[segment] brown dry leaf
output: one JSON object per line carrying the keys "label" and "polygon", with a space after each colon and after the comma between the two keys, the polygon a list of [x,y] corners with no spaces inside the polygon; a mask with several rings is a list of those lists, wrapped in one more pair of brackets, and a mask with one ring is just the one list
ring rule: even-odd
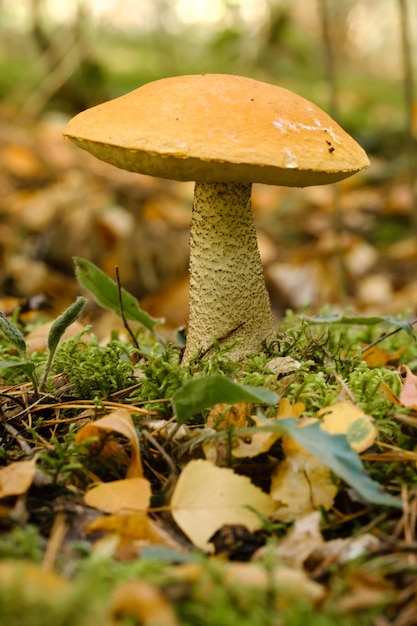
{"label": "brown dry leaf", "polygon": [[[29,355],[30,354],[36,351],[45,351],[47,346],[47,341],[50,330],[55,321],[52,321],[37,327],[27,335],[25,339],[28,351]],[[84,327],[80,322],[75,322],[68,326],[62,337],[63,340],[73,337],[84,329]]]}
{"label": "brown dry leaf", "polygon": [[330,471],[324,463],[317,457],[313,455],[289,437],[283,437],[282,442],[283,448],[286,458],[276,467],[271,476],[271,487],[270,494],[272,498],[278,505],[273,518],[286,523],[310,513],[322,507],[326,510],[330,509],[332,505],[338,489],[332,480]]}
{"label": "brown dry leaf", "polygon": [[151,487],[149,481],[143,478],[127,478],[127,479],[98,484],[87,491],[83,499],[87,505],[108,513],[116,513],[124,511],[146,511],[149,506],[151,494]]}
{"label": "brown dry leaf", "polygon": [[133,421],[130,414],[126,409],[121,408],[114,411],[108,415],[84,426],[77,434],[76,439],[77,445],[86,439],[93,437],[101,438],[109,431],[114,431],[124,436],[128,439],[131,446],[132,453],[126,476],[128,478],[143,477],[143,471],[140,454],[139,442]]}
{"label": "brown dry leaf", "polygon": [[248,477],[236,475],[231,469],[218,467],[206,460],[193,460],[187,464],[180,475],[174,490],[171,501],[171,512],[176,523],[189,538],[195,546],[208,551],[212,548],[209,541],[212,535],[225,524],[242,524],[252,531],[260,528],[261,522],[258,516],[247,507],[250,507],[265,516],[270,516],[275,507],[270,497],[257,487],[252,484]]}
{"label": "brown dry leaf", "polygon": [[296,520],[294,524],[283,539],[277,545],[276,551],[279,561],[292,568],[302,569],[304,564],[311,555],[318,549],[322,547],[324,540],[321,533],[320,527],[321,511],[315,511]]}
{"label": "brown dry leaf", "polygon": [[233,425],[238,428],[244,428],[247,424],[247,419],[250,413],[250,407],[245,401],[231,405],[226,403],[219,403],[214,405],[210,411],[206,422],[207,426],[215,429],[219,428],[223,429],[227,429],[228,426]]}
{"label": "brown dry leaf", "polygon": [[5,467],[0,469],[0,498],[4,498],[10,496],[16,496],[26,493],[33,481],[36,470],[36,458],[30,459],[32,460],[15,462]]}
{"label": "brown dry leaf", "polygon": [[137,623],[143,626],[178,626],[178,622],[175,614],[170,604],[161,591],[157,586],[141,580],[131,580],[119,586],[115,591],[112,598],[111,609],[111,614],[112,624],[117,625],[125,622],[125,617],[133,617]]}
{"label": "brown dry leaf", "polygon": [[[302,569],[307,560],[315,564],[325,561],[327,567],[332,563],[341,564],[381,547],[381,541],[369,533],[352,537],[334,539],[329,541],[324,541],[320,527],[321,513],[317,511],[295,521],[293,526],[279,543],[276,549],[276,554],[280,562],[292,568]],[[263,549],[260,556],[266,551]]]}
{"label": "brown dry leaf", "polygon": [[417,376],[413,374],[409,367],[405,365],[401,365],[401,373],[406,375],[404,381],[399,398],[400,402],[402,406],[411,408],[417,410]]}
{"label": "brown dry leaf", "polygon": [[[383,572],[368,572],[362,568],[358,567],[353,569],[347,581],[347,589],[345,594],[339,601],[339,607],[342,613],[349,613],[356,614],[369,608],[384,604],[391,593],[394,593],[394,585],[384,577]],[[414,623],[415,614],[412,621],[402,622],[410,625]]]}
{"label": "brown dry leaf", "polygon": [[384,393],[388,400],[392,402],[395,405],[399,407],[402,406],[399,398],[391,389],[386,383],[382,382],[381,385],[381,389]]}
{"label": "brown dry leaf", "polygon": [[321,420],[321,427],[331,434],[345,434],[350,445],[355,451],[359,453],[370,447],[375,441],[378,432],[373,422],[373,418],[362,411],[359,407],[347,402],[339,402],[318,411],[317,415]]}

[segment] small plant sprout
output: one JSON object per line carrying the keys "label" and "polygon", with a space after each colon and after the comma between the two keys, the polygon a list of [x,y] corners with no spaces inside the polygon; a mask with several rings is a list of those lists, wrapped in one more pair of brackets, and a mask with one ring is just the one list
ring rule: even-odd
{"label": "small plant sprout", "polygon": [[53,362],[57,347],[63,335],[69,326],[78,319],[86,302],[86,298],[79,296],[77,300],[64,311],[53,323],[49,331],[47,341],[47,358],[41,378],[39,380],[35,369],[35,365],[30,358],[27,349],[25,338],[23,334],[14,323],[7,319],[5,315],[0,312],[0,329],[5,335],[12,345],[14,345],[20,358],[20,361],[8,361],[0,362],[0,369],[15,367],[19,367],[26,375],[32,384],[36,397],[43,390]]}

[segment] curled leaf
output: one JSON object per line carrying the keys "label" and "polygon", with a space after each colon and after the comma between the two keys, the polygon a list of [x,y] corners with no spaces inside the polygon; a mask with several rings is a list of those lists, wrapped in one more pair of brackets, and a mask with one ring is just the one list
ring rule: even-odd
{"label": "curled leaf", "polygon": [[78,444],[92,437],[103,437],[109,431],[114,431],[126,437],[129,441],[131,448],[131,457],[126,476],[128,478],[139,477],[143,477],[143,471],[140,454],[139,441],[133,421],[129,412],[125,408],[121,408],[114,411],[108,415],[84,426],[77,434],[76,441]]}

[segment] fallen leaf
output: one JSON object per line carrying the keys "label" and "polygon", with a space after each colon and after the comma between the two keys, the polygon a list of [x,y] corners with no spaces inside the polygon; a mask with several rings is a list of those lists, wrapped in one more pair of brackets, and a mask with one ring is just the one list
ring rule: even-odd
{"label": "fallen leaf", "polygon": [[337,402],[318,411],[317,415],[321,420],[321,427],[331,434],[345,434],[350,445],[357,453],[361,452],[373,445],[378,432],[373,422],[373,418],[362,411],[359,407],[347,402]]}
{"label": "fallen leaf", "polygon": [[145,512],[137,512],[135,513],[122,513],[112,514],[100,517],[91,522],[87,527],[88,532],[104,531],[110,533],[116,533],[124,542],[133,541],[141,541],[146,545],[153,544],[165,546],[179,551],[181,547],[162,526],[152,519]]}
{"label": "fallen leaf", "polygon": [[[272,446],[282,435],[276,432],[267,432],[256,432],[242,436],[237,438],[235,446],[232,451],[232,455],[237,458],[251,458],[260,454],[268,451]],[[284,417],[298,417],[305,411],[305,406],[303,402],[297,402],[292,404],[285,398],[280,398],[278,410],[276,417],[278,419]],[[275,422],[271,419],[267,419],[256,416],[251,417],[257,427],[264,427]]]}
{"label": "fallen leaf", "polygon": [[384,366],[390,363],[396,362],[401,356],[405,349],[405,347],[401,347],[393,353],[389,353],[382,349],[377,346],[372,346],[362,352],[362,358],[366,363],[370,367],[375,367]]}
{"label": "fallen leaf", "polygon": [[292,403],[286,398],[281,398],[279,402],[277,418],[288,417],[293,417],[297,418],[303,413],[306,407],[304,403],[300,401],[298,402]]}
{"label": "fallen leaf", "polygon": [[[277,545],[275,553],[279,561],[292,568],[302,569],[307,560],[316,566],[324,562],[326,569],[332,563],[343,564],[362,555],[381,548],[381,541],[375,536],[368,533],[361,535],[324,541],[320,527],[321,513],[317,511],[297,520],[282,540]],[[260,556],[264,555],[265,549],[262,549]]]}
{"label": "fallen leaf", "polygon": [[279,589],[281,593],[275,594],[276,608],[278,610],[286,607],[289,599],[302,598],[303,602],[307,601],[315,604],[323,600],[325,593],[324,587],[320,584],[311,580],[305,572],[284,566],[280,564],[269,570],[264,566],[257,563],[242,563],[231,563],[226,565],[227,576],[226,579],[227,582],[237,583],[241,586],[246,585],[253,587],[259,587],[267,590],[271,588],[271,583]]}
{"label": "fallen leaf", "polygon": [[[339,600],[339,608],[342,613],[350,613],[354,615],[358,615],[365,610],[377,606],[382,606],[387,602],[387,598],[395,594],[394,584],[385,578],[383,572],[369,572],[362,568],[357,566],[351,573],[346,583],[346,594]],[[411,625],[414,621],[415,609],[414,608],[413,615],[410,621],[405,622]]]}
{"label": "fallen leaf", "polygon": [[206,425],[209,427],[216,429],[220,428],[223,429],[227,429],[231,424],[237,428],[244,428],[247,424],[247,419],[250,413],[250,405],[244,401],[230,405],[225,403],[219,403],[213,406],[207,418]]}
{"label": "fallen leaf", "polygon": [[402,406],[407,407],[414,409],[417,409],[417,376],[412,372],[408,366],[402,364],[401,369],[401,374],[405,376],[403,385],[400,394],[399,399]]}
{"label": "fallen leaf", "polygon": [[276,375],[284,375],[288,374],[297,370],[301,367],[301,363],[289,356],[283,357],[276,357],[270,360],[266,365],[264,369],[273,371]]}
{"label": "fallen leaf", "polygon": [[399,398],[384,381],[383,383],[382,381],[381,388],[388,400],[394,404],[395,405],[400,407],[401,403]]}
{"label": "fallen leaf", "polygon": [[[244,435],[237,438],[233,449],[232,450],[232,456],[236,458],[251,458],[263,453],[268,452],[272,446],[281,436],[281,434],[276,432],[267,432],[263,431]],[[252,416],[252,420],[254,421],[256,426],[265,427],[273,420],[269,420],[256,416]]]}
{"label": "fallen leaf", "polygon": [[283,522],[288,523],[321,508],[328,510],[332,506],[337,492],[337,488],[332,479],[330,470],[318,457],[312,454],[290,437],[282,438],[282,443],[285,459],[276,467],[271,476],[271,486],[270,495],[278,506],[273,518]]}
{"label": "fallen leaf", "polygon": [[321,511],[314,511],[296,520],[286,535],[279,543],[276,548],[276,554],[280,562],[292,568],[303,569],[303,565],[317,549],[321,549],[324,542],[320,529]]}
{"label": "fallen leaf", "polygon": [[146,511],[149,506],[151,494],[151,489],[149,481],[143,478],[127,478],[127,479],[98,484],[87,491],[84,497],[85,503],[89,506],[103,511],[109,513],[115,513],[123,511]]}
{"label": "fallen leaf", "polygon": [[280,421],[280,425],[292,439],[308,450],[312,454],[323,461],[330,470],[349,485],[366,501],[370,503],[380,504],[402,509],[403,505],[401,499],[390,494],[382,489],[380,484],[369,477],[358,454],[352,449],[345,435],[332,435],[322,428],[318,419],[310,419],[308,423],[300,425],[300,421],[293,418],[285,418]]}
{"label": "fallen leaf", "polygon": [[114,431],[126,437],[129,441],[132,452],[130,462],[127,470],[126,477],[128,478],[143,477],[143,471],[140,454],[139,441],[133,421],[130,414],[126,409],[120,408],[106,416],[86,425],[77,433],[76,442],[79,446],[85,440],[94,437],[103,438],[103,432]]}
{"label": "fallen leaf", "polygon": [[[25,339],[27,348],[29,354],[39,351],[46,351],[48,336],[54,321],[53,321],[40,325],[26,335]],[[65,331],[62,336],[63,340],[73,337],[84,330],[85,326],[76,321],[71,324]]]}
{"label": "fallen leaf", "polygon": [[4,498],[10,496],[16,496],[26,493],[33,481],[36,470],[36,458],[30,459],[32,460],[15,462],[5,467],[0,469],[0,498]]}
{"label": "fallen leaf", "polygon": [[131,580],[119,586],[115,591],[112,598],[111,607],[111,611],[112,623],[115,625],[125,623],[125,618],[129,616],[135,618],[135,622],[144,626],[178,626],[178,622],[175,614],[170,604],[161,591],[157,586],[142,580]]}
{"label": "fallen leaf", "polygon": [[220,468],[205,460],[193,460],[188,463],[182,471],[175,487],[171,500],[171,512],[176,523],[189,538],[195,546],[207,551],[211,551],[209,540],[214,533],[225,524],[241,524],[254,531],[262,526],[261,518],[252,511],[257,511],[260,515],[267,516],[271,515],[275,507],[270,497],[257,487],[253,485],[247,477],[238,475],[228,468]]}

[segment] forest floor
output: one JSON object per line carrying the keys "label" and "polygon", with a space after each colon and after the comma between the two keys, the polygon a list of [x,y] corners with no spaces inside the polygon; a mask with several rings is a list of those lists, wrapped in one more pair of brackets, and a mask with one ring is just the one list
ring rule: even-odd
{"label": "forest floor", "polygon": [[[228,359],[227,350],[220,349],[211,356],[182,367],[180,328],[186,323],[188,304],[188,242],[193,186],[126,173],[99,162],[62,139],[63,118],[50,116],[35,123],[4,110],[0,115],[0,290],[2,294],[0,453],[0,613],[3,626],[54,624],[118,624],[227,626],[237,623],[258,626],[344,624],[411,626],[416,623],[417,407],[417,344],[413,332],[417,306],[417,239],[407,167],[402,158],[372,157],[372,167],[337,186],[293,190],[255,185],[253,203],[260,250],[279,332],[277,344],[237,365]],[[115,312],[102,309],[76,279],[73,257],[85,258],[114,279],[117,265],[122,286],[135,296],[149,316],[166,318],[165,325],[134,327],[135,343]],[[60,316],[67,337],[54,352],[51,347],[51,322]],[[88,302],[76,323],[67,313],[80,293]]]}

